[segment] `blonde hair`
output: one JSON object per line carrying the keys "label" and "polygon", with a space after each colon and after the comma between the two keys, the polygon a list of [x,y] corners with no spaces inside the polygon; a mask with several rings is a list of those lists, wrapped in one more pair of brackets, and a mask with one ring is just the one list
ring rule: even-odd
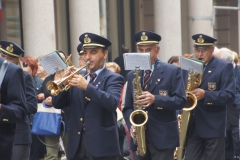
{"label": "blonde hair", "polygon": [[121,69],[119,65],[117,63],[113,62],[106,62],[105,64],[106,68],[112,68],[110,67],[114,68],[115,72],[116,73],[120,74]]}

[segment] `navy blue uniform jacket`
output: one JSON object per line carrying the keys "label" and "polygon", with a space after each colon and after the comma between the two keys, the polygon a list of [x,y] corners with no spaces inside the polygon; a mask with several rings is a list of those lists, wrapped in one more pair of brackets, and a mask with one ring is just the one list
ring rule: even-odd
{"label": "navy blue uniform jacket", "polygon": [[[1,102],[2,108],[0,114],[0,159],[11,159],[12,155],[12,150],[15,132],[15,128],[16,124],[14,123],[18,122],[23,121],[26,115],[26,110],[25,85],[24,78],[22,69],[16,65],[12,63],[9,63],[6,73],[1,86]],[[0,64],[1,66],[4,60],[4,59],[0,58]]]}
{"label": "navy blue uniform jacket", "polygon": [[[155,96],[155,102],[150,106],[145,109],[148,113],[148,120],[146,126],[146,136],[150,136],[150,138],[157,149],[161,149],[174,148],[179,146],[179,139],[178,122],[176,114],[176,110],[181,110],[185,105],[187,101],[186,98],[185,86],[183,82],[182,73],[181,69],[173,65],[161,62],[158,59],[155,64],[150,86],[148,91]],[[132,70],[128,75],[128,84],[125,99],[125,106],[123,110],[123,115],[129,129],[131,125],[129,118],[130,114],[134,111],[133,104],[132,83],[134,76]],[[133,145],[133,141],[131,139],[131,148],[136,151],[136,146]],[[140,72],[140,77],[143,77],[143,70],[141,74]],[[162,95],[163,92],[166,95]]]}
{"label": "navy blue uniform jacket", "polygon": [[193,111],[194,116],[193,117],[198,135],[203,138],[207,138],[224,137],[226,133],[226,108],[227,104],[231,104],[234,103],[235,97],[235,79],[233,69],[233,65],[230,63],[221,59],[219,59],[213,56],[206,67],[203,76],[201,85],[198,87],[205,90],[205,97],[197,102],[197,106]]}
{"label": "navy blue uniform jacket", "polygon": [[232,126],[237,126],[238,128],[239,124],[239,119],[240,103],[240,68],[239,66],[235,66],[234,70],[235,74],[235,80],[236,84],[235,82],[236,88],[235,99],[235,103],[231,104],[230,103],[227,107],[227,118],[229,119],[227,119],[231,125]]}
{"label": "navy blue uniform jacket", "polygon": [[37,98],[33,84],[33,81],[31,75],[27,72],[24,71],[24,76],[26,87],[26,108],[27,114],[25,117],[24,121],[16,123],[16,132],[14,140],[14,144],[28,144],[32,143],[31,133],[30,128],[30,121],[29,119],[30,115],[36,113],[37,109]]}
{"label": "navy blue uniform jacket", "polygon": [[87,149],[93,157],[116,156],[121,155],[118,138],[118,134],[116,113],[116,109],[118,105],[120,98],[121,91],[124,83],[124,79],[123,77],[108,70],[105,67],[100,73],[93,84],[92,86],[90,83],[85,91],[73,86],[70,90],[61,93],[57,96],[53,98],[53,106],[56,108],[62,108],[69,105],[70,116],[69,123],[68,135],[69,135],[68,139],[67,158],[72,159],[76,153],[80,142],[81,133],[83,128],[83,123],[85,123],[85,131],[86,145]]}

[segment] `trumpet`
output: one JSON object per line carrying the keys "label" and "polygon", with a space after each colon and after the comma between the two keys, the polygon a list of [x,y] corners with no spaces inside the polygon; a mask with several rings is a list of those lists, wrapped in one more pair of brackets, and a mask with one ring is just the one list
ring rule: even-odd
{"label": "trumpet", "polygon": [[[67,83],[67,81],[70,79],[76,74],[80,72],[80,71],[84,69],[88,66],[90,62],[88,60],[85,65],[77,69],[69,75],[65,77],[64,77],[61,79],[53,81],[48,81],[46,84],[47,91],[53,96],[57,96],[59,93],[60,92],[67,91],[71,86],[70,87]],[[86,77],[91,73],[89,71],[87,74],[83,75],[84,79]]]}

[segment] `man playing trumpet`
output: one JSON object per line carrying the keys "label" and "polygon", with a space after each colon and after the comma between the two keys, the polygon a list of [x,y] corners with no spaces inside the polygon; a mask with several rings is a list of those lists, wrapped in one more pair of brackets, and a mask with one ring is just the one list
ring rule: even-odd
{"label": "man playing trumpet", "polygon": [[[68,91],[64,91],[57,96],[53,98],[53,105],[57,108],[61,108],[65,106],[69,106],[70,114],[71,114],[69,122],[68,141],[67,157],[71,160],[87,159],[88,160],[117,160],[120,155],[121,155],[118,138],[116,111],[119,101],[122,87],[124,83],[124,78],[121,76],[106,69],[105,65],[105,59],[107,58],[108,54],[107,48],[112,44],[108,39],[92,33],[85,33],[80,36],[79,40],[83,45],[83,52],[85,60],[89,62],[88,69],[90,73],[86,80],[82,75],[75,74],[68,81],[68,85],[72,86]],[[66,71],[66,75],[69,75],[73,67],[71,67]]]}

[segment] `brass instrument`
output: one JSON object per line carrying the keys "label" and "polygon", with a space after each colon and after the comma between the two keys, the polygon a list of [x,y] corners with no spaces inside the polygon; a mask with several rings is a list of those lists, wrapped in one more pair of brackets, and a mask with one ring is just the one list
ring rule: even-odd
{"label": "brass instrument", "polygon": [[66,58],[65,63],[69,66],[73,66],[73,64],[71,58],[72,54],[71,54]]}
{"label": "brass instrument", "polygon": [[174,159],[181,160],[185,159],[184,158],[186,141],[186,137],[188,129],[189,121],[191,117],[191,111],[196,107],[197,103],[197,99],[195,95],[189,92],[191,91],[201,84],[202,76],[202,74],[194,72],[193,70],[189,70],[188,75],[188,80],[186,88],[186,92],[187,102],[186,106],[182,109],[182,114],[178,117],[180,124],[179,128],[180,136],[180,146],[176,148],[176,150],[174,154]]}
{"label": "brass instrument", "polygon": [[145,129],[145,125],[148,119],[147,111],[146,113],[143,109],[143,106],[136,103],[136,97],[141,95],[142,93],[141,85],[140,81],[139,72],[139,68],[137,67],[134,74],[135,76],[135,78],[133,80],[133,85],[134,103],[134,110],[131,114],[129,118],[132,125],[135,126],[135,131],[133,140],[135,145],[137,145],[137,154],[141,156],[145,156],[146,152],[146,148]]}
{"label": "brass instrument", "polygon": [[[52,81],[47,82],[46,87],[48,91],[51,95],[56,96],[60,93],[58,92],[67,91],[70,87],[70,86],[66,84],[69,79],[71,78],[80,71],[87,67],[88,66],[90,62],[88,61],[85,65],[77,69],[69,75],[58,80]],[[87,74],[83,76],[84,78],[89,75],[89,71]]]}

